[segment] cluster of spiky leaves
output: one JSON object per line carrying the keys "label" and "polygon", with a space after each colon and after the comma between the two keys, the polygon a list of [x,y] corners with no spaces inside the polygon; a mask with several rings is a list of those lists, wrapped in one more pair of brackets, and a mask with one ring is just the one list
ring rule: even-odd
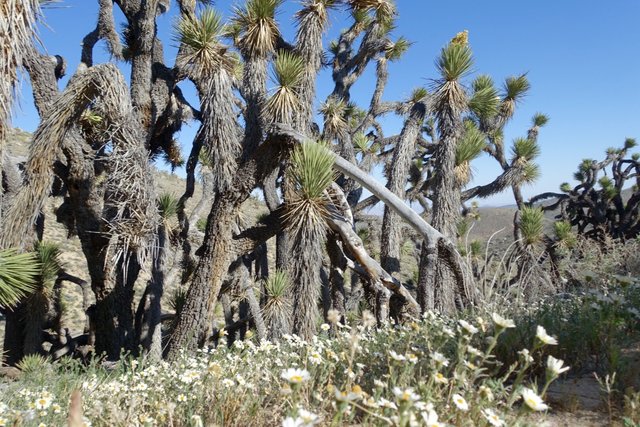
{"label": "cluster of spiky leaves", "polygon": [[352,142],[356,151],[362,153],[368,153],[372,149],[374,144],[372,144],[369,138],[362,132],[357,132],[352,138]]}
{"label": "cluster of spiky leaves", "polygon": [[537,112],[539,113],[535,113],[532,119],[532,122],[533,126],[540,127],[544,126],[548,123],[549,119],[545,114],[541,113]]}
{"label": "cluster of spiky leaves", "polygon": [[161,217],[165,220],[172,217],[176,215],[178,208],[178,201],[175,196],[169,193],[162,193],[158,198],[158,210]]}
{"label": "cluster of spiky leaves", "polygon": [[324,128],[325,135],[331,138],[340,138],[344,136],[348,130],[348,124],[345,118],[347,111],[347,104],[344,100],[334,97],[330,97],[326,102],[321,105],[319,111],[324,117]]}
{"label": "cluster of spiky leaves", "polygon": [[273,79],[277,82],[278,86],[267,101],[264,107],[265,113],[272,121],[285,123],[290,122],[294,113],[298,111],[300,107],[299,90],[300,85],[305,69],[305,64],[301,57],[292,52],[280,51],[275,59],[273,69]]}
{"label": "cluster of spiky leaves", "polygon": [[237,62],[234,57],[227,52],[227,47],[219,41],[225,30],[222,18],[214,9],[207,7],[196,17],[184,16],[179,20],[175,28],[176,40],[185,47],[177,61],[178,66],[185,69],[193,77],[201,78],[215,70],[223,68],[232,73]]}
{"label": "cluster of spiky leaves", "polygon": [[265,322],[271,334],[275,334],[283,326],[288,327],[281,330],[287,330],[290,322],[292,307],[288,295],[291,284],[289,277],[286,271],[277,270],[272,273],[263,282],[263,288],[265,293],[266,301],[262,310]]}
{"label": "cluster of spiky leaves", "polygon": [[35,290],[37,277],[40,271],[40,267],[36,256],[32,253],[18,253],[16,250],[10,249],[0,251],[0,307],[12,307],[22,298]]}
{"label": "cluster of spiky leaves", "polygon": [[543,236],[544,226],[544,214],[541,208],[535,207],[523,207],[520,212],[520,229],[525,244],[530,246],[540,242]]}
{"label": "cluster of spiky leaves", "polygon": [[35,244],[34,251],[40,267],[38,282],[39,290],[47,293],[52,289],[60,271],[62,270],[62,263],[60,258],[61,252],[60,245],[54,242],[40,241]]}
{"label": "cluster of spiky leaves", "polygon": [[529,90],[530,88],[530,84],[525,74],[518,76],[512,76],[507,78],[504,83],[503,92],[503,100],[500,113],[506,119],[507,119],[513,116],[517,103],[521,101]]}
{"label": "cluster of spiky leaves", "polygon": [[401,37],[394,42],[388,41],[385,46],[385,54],[384,58],[390,61],[395,61],[399,60],[410,47],[412,43],[405,38]]}
{"label": "cluster of spiky leaves", "polygon": [[292,229],[296,230],[308,225],[318,225],[324,227],[324,219],[326,212],[327,197],[325,191],[335,179],[335,174],[333,170],[334,156],[327,148],[320,143],[309,141],[296,147],[291,156],[291,163],[288,173],[294,185],[294,194],[291,194],[287,203],[287,221]]}
{"label": "cluster of spiky leaves", "polygon": [[513,141],[512,150],[512,165],[520,168],[521,172],[521,183],[532,183],[540,176],[539,167],[533,160],[540,154],[540,149],[535,139],[519,137]]}
{"label": "cluster of spiky leaves", "polygon": [[395,2],[391,0],[348,0],[348,3],[354,12],[355,13],[367,13],[365,14],[373,13],[377,22],[389,27],[392,23],[397,13]]}
{"label": "cluster of spiky leaves", "polygon": [[495,87],[491,78],[486,75],[480,75],[472,83],[473,92],[469,102],[469,108],[479,119],[484,120],[494,117],[497,113],[499,108],[500,100],[497,89]]}
{"label": "cluster of spiky leaves", "polygon": [[512,162],[525,161],[527,162],[532,160],[540,154],[540,150],[538,144],[534,141],[530,139],[526,138],[516,138],[513,143],[512,150]]}
{"label": "cluster of spiky leaves", "polygon": [[462,137],[456,146],[456,150],[455,167],[454,172],[456,176],[457,185],[461,187],[467,184],[472,179],[471,161],[477,158],[482,152],[486,144],[486,137],[471,120],[464,121],[464,132]]}
{"label": "cluster of spiky leaves", "polygon": [[303,7],[295,15],[299,28],[305,27],[305,20],[310,19],[317,20],[318,23],[323,26],[328,22],[328,11],[337,5],[338,0],[305,0],[303,3]]}
{"label": "cluster of spiky leaves", "polygon": [[556,239],[556,246],[563,249],[571,249],[576,245],[577,241],[577,235],[573,232],[571,223],[567,221],[556,221],[554,224],[554,232]]}
{"label": "cluster of spiky leaves", "polygon": [[291,156],[291,176],[298,192],[301,197],[308,200],[320,199],[324,197],[324,192],[331,184],[335,176],[333,171],[334,157],[324,144],[308,141],[296,147]]}
{"label": "cluster of spiky leaves", "polygon": [[244,6],[235,8],[234,15],[230,29],[231,34],[240,48],[248,54],[263,57],[274,52],[280,32],[275,17],[277,8],[282,4],[282,0],[248,0]]}
{"label": "cluster of spiky leaves", "polygon": [[436,117],[445,114],[460,115],[468,106],[468,98],[465,89],[460,80],[472,71],[473,63],[472,52],[467,44],[452,41],[442,49],[440,56],[436,62],[436,66],[441,77],[436,82]]}

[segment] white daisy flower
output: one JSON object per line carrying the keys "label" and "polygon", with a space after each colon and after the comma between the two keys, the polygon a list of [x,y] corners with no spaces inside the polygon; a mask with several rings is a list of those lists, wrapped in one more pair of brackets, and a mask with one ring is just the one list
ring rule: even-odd
{"label": "white daisy flower", "polygon": [[543,343],[547,345],[556,345],[558,344],[557,339],[547,334],[545,328],[541,326],[537,326],[536,335],[537,338]]}
{"label": "white daisy flower", "polygon": [[406,359],[407,358],[403,355],[400,355],[395,352],[396,351],[390,350],[389,353],[390,356],[393,360],[398,361],[405,361]]}
{"label": "white daisy flower", "polygon": [[409,402],[409,403],[417,401],[420,399],[420,396],[413,392],[413,388],[402,389],[398,387],[394,387],[392,391],[398,400],[402,402]]}
{"label": "white daisy flower", "polygon": [[482,411],[483,414],[486,419],[489,423],[490,424],[495,427],[501,427],[505,425],[505,422],[492,410],[488,408]]}
{"label": "white daisy flower", "polygon": [[432,409],[427,412],[422,412],[421,414],[424,422],[427,427],[441,427],[444,425],[438,421],[438,416],[436,412]]}
{"label": "white daisy flower", "polygon": [[289,369],[282,371],[281,378],[287,381],[292,384],[300,384],[308,381],[310,378],[309,372],[303,369],[289,368]]}
{"label": "white daisy flower", "polygon": [[448,380],[442,373],[438,372],[434,374],[434,381],[439,384],[447,384],[448,382]]}
{"label": "white daisy flower", "polygon": [[505,318],[496,313],[492,313],[492,319],[495,325],[499,328],[505,329],[514,328],[516,326],[513,320]]}
{"label": "white daisy flower", "polygon": [[461,319],[460,321],[459,319],[459,323],[463,330],[467,332],[468,334],[472,335],[478,332],[480,330],[474,326],[466,321]]}
{"label": "white daisy flower", "polygon": [[449,361],[448,360],[445,356],[438,352],[434,352],[431,356],[434,361],[435,361],[437,365],[447,366],[449,365]]}
{"label": "white daisy flower", "polygon": [[458,409],[464,412],[468,411],[469,407],[468,403],[467,402],[462,396],[458,394],[454,394],[452,397],[453,402]]}
{"label": "white daisy flower", "polygon": [[556,377],[565,372],[571,368],[568,366],[564,366],[564,361],[557,359],[550,355],[547,361],[547,371],[551,373],[555,377]]}
{"label": "white daisy flower", "polygon": [[532,390],[528,388],[524,388],[521,393],[523,399],[525,404],[533,411],[546,411],[549,407],[544,403],[543,399],[539,396]]}

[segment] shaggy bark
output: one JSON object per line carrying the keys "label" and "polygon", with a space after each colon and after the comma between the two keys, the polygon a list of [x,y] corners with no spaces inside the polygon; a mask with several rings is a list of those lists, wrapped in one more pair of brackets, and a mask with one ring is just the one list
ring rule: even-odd
{"label": "shaggy bark", "polygon": [[167,346],[166,354],[170,358],[175,358],[181,348],[192,349],[204,344],[209,331],[213,309],[229,265],[233,258],[232,250],[233,222],[237,209],[259,182],[280,163],[280,157],[282,136],[273,131],[270,137],[259,147],[251,158],[242,164],[235,176],[235,180],[228,191],[219,193],[216,197],[209,215],[200,259],[196,268],[193,281],[188,291],[185,305],[177,319],[176,326]]}
{"label": "shaggy bark", "polygon": [[[394,149],[393,157],[387,172],[388,178],[387,188],[401,199],[405,199],[405,190],[409,171],[415,150],[416,141],[421,129],[426,113],[426,105],[422,102],[416,102],[412,105],[407,119],[401,132],[399,140]],[[381,264],[384,269],[392,274],[400,271],[400,264],[402,240],[402,230],[403,224],[398,214],[389,207],[385,206],[382,225],[381,242]]]}
{"label": "shaggy bark", "polygon": [[316,333],[316,320],[319,314],[318,307],[321,287],[320,272],[323,255],[322,250],[325,233],[324,228],[315,223],[313,219],[303,222],[300,227],[292,232],[290,236],[292,257],[289,269],[291,275],[293,300],[293,332],[307,341]]}

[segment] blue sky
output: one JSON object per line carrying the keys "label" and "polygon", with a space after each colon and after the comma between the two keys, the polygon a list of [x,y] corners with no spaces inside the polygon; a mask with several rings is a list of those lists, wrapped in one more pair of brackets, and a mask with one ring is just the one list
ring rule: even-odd
{"label": "blue sky", "polygon": [[[436,75],[434,61],[440,50],[456,32],[466,29],[474,52],[476,73],[490,74],[498,84],[507,76],[527,72],[532,88],[506,130],[505,138],[507,142],[518,136],[524,136],[534,112],[542,112],[550,116],[550,122],[541,132],[539,140],[542,152],[539,159],[542,175],[537,183],[524,190],[526,198],[543,191],[556,190],[561,182],[568,181],[582,158],[600,158],[609,146],[620,146],[626,137],[640,137],[640,2],[633,0],[603,1],[585,0],[510,1],[496,0],[481,2],[476,0],[442,1],[397,0],[399,15],[395,34],[404,36],[414,43],[401,62],[390,65],[390,80],[385,93],[386,100],[405,99],[417,86],[427,86]],[[95,27],[97,0],[63,0],[62,7],[45,10],[46,26],[40,27],[40,37],[49,54],[59,54],[67,58],[69,75],[78,66],[81,38]],[[39,121],[32,104],[28,82],[21,86],[21,99],[13,120],[13,125],[33,131]],[[170,28],[177,8],[173,6],[171,12],[159,20],[159,35],[167,44],[164,60],[171,65],[176,55]],[[475,183],[487,183],[500,172],[494,160],[484,157],[474,162]],[[353,89],[353,100],[363,106],[367,106],[374,83],[372,66]],[[291,16],[299,7],[298,1],[285,1],[278,16],[285,37],[292,41],[295,33]],[[331,16],[331,27],[326,38],[328,44],[347,23],[344,13],[338,11]],[[333,89],[329,71],[325,69],[318,80],[319,103]],[[180,138],[187,154],[197,124],[183,129]],[[401,118],[391,117],[384,121],[387,136],[401,129]],[[512,204],[509,191],[481,203],[492,205]],[[215,2],[216,9],[228,16],[232,6],[240,1],[219,0]],[[96,50],[96,62],[111,61],[102,44]],[[192,97],[192,91],[186,84],[185,92]]]}

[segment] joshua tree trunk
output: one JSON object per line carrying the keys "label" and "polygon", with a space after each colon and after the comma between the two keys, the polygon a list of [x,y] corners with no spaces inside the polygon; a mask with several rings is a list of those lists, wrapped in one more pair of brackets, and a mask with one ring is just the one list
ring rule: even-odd
{"label": "joshua tree trunk", "polygon": [[151,274],[151,278],[147,286],[139,303],[138,310],[136,314],[136,331],[137,341],[142,348],[151,360],[162,360],[161,302],[164,286],[166,262],[167,254],[166,255],[167,233],[166,227],[162,222],[158,228],[157,236],[158,240],[157,254],[154,254]]}
{"label": "joshua tree trunk", "polygon": [[[455,114],[450,114],[443,117],[440,127],[441,131],[440,140],[436,151],[434,168],[436,172],[436,178],[433,191],[436,196],[433,202],[433,210],[432,225],[445,236],[453,241],[456,236],[456,225],[459,217],[460,201],[460,190],[456,182],[454,170],[455,166],[456,146],[461,136],[462,123],[460,117]],[[426,285],[434,289],[434,298],[435,308],[443,312],[452,313],[456,308],[456,298],[458,291],[454,278],[446,264],[437,260],[436,265],[436,271],[432,282]],[[420,263],[427,262],[426,256]],[[425,246],[430,246],[428,241]]]}
{"label": "joshua tree trunk", "polygon": [[249,196],[252,188],[280,163],[280,148],[278,144],[279,135],[271,135],[275,138],[268,138],[256,151],[252,157],[242,163],[229,190],[217,194],[208,218],[200,259],[187,294],[186,302],[177,319],[176,326],[167,346],[166,353],[169,358],[175,358],[181,348],[192,349],[204,343],[210,331],[213,311],[223,280],[227,273],[228,268],[235,255],[232,244],[234,221],[237,209]]}
{"label": "joshua tree trunk", "polygon": [[316,321],[319,315],[318,308],[321,287],[320,272],[322,265],[322,249],[325,230],[310,223],[293,232],[291,236],[291,249],[293,257],[290,272],[293,285],[292,289],[293,295],[293,332],[306,340],[310,339],[316,332]]}
{"label": "joshua tree trunk", "polygon": [[[387,188],[401,199],[405,199],[405,190],[409,170],[415,150],[416,141],[419,135],[426,112],[426,105],[420,101],[413,104],[400,136],[399,140],[394,149],[393,157],[389,167]],[[402,232],[403,224],[399,215],[388,206],[385,206],[382,226],[381,241],[381,264],[384,269],[392,274],[400,271],[400,254],[402,242]]]}
{"label": "joshua tree trunk", "polygon": [[231,260],[231,241],[234,215],[236,206],[233,199],[226,194],[219,194],[214,201],[213,206],[208,218],[204,241],[199,262],[194,273],[194,277],[188,291],[186,301],[181,311],[167,349],[168,358],[173,358],[177,355],[180,348],[193,349],[203,345],[211,330],[213,308],[217,300],[220,289]]}

